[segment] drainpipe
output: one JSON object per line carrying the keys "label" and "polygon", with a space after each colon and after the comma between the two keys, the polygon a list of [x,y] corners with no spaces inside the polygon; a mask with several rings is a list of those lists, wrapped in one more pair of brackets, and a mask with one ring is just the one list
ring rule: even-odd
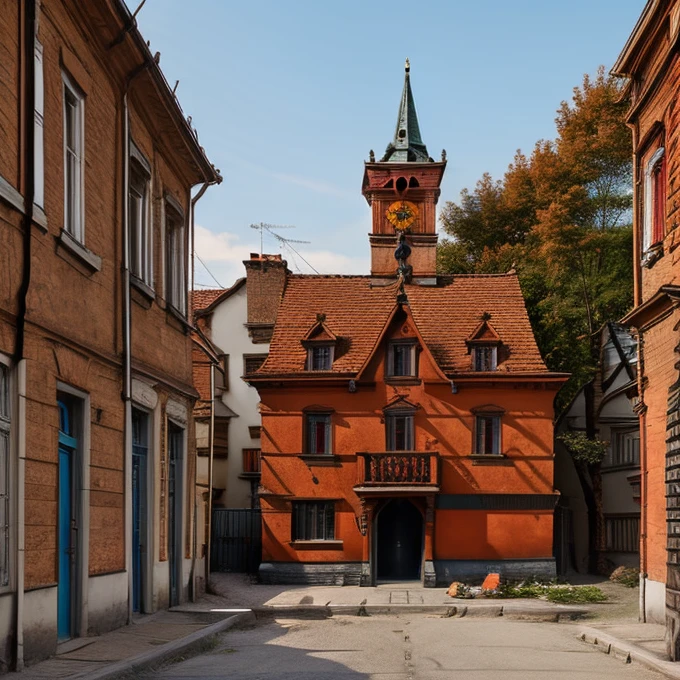
{"label": "drainpipe", "polygon": [[209,437],[208,447],[209,451],[208,484],[208,514],[207,512],[205,571],[206,592],[209,592],[210,582],[211,550],[212,507],[213,470],[214,450],[215,405],[215,365],[211,358],[210,371],[210,393],[211,397],[210,406]]}
{"label": "drainpipe", "polygon": [[24,148],[23,169],[24,212],[23,227],[23,256],[22,279],[17,297],[17,311],[15,346],[13,361],[17,383],[18,401],[17,416],[18,426],[17,445],[18,451],[16,525],[16,597],[15,620],[15,670],[22,670],[24,666],[24,594],[25,582],[24,567],[25,529],[24,525],[25,513],[26,395],[26,364],[24,356],[25,322],[31,271],[31,239],[35,186],[34,132],[35,86],[35,55],[37,0],[27,0],[24,5],[24,71],[25,75],[23,144]]}
{"label": "drainpipe", "polygon": [[[641,529],[640,544],[640,566],[639,583],[640,587],[639,604],[639,618],[640,622],[646,622],[646,591],[647,569],[647,519],[648,497],[647,443],[646,432],[646,409],[643,405],[639,412],[640,456],[641,513],[640,525]],[[637,355],[638,359],[637,372],[637,387],[640,404],[644,404],[643,397],[643,344],[642,331],[638,329],[637,336]]]}
{"label": "drainpipe", "polygon": [[[193,296],[195,276],[195,207],[210,185],[221,183],[222,177],[218,174],[216,179],[204,182],[198,192],[190,201],[191,272],[190,281],[190,294]],[[208,507],[208,515],[206,543],[205,571],[206,592],[208,588],[210,569],[211,522],[212,500],[212,472],[213,448],[211,437],[210,441]],[[195,570],[197,558],[197,547],[196,532],[197,526],[196,511],[199,505],[195,497],[194,542],[194,548],[191,572],[191,581],[194,598],[195,596]],[[214,380],[213,367],[211,363],[211,422],[214,415]],[[190,320],[193,326],[193,302],[189,302],[192,313]],[[193,485],[196,487],[196,478]],[[196,488],[193,495],[196,496]],[[195,466],[196,473],[197,475],[197,466]]]}
{"label": "drainpipe", "polygon": [[25,577],[24,573],[25,557],[25,472],[26,450],[26,361],[22,360],[17,366],[16,374],[17,378],[18,405],[17,412],[18,429],[17,444],[18,453],[17,476],[17,518],[16,525],[17,529],[16,542],[17,547],[16,564],[16,662],[15,670],[19,671],[24,668],[24,632],[23,628],[24,614],[24,599]]}
{"label": "drainpipe", "polygon": [[124,422],[125,492],[125,516],[129,521],[125,522],[126,567],[128,574],[128,604],[127,623],[131,622],[133,605],[132,532],[131,520],[132,516],[132,418],[131,319],[129,229],[129,174],[130,140],[128,94],[133,81],[151,63],[146,60],[127,75],[123,97],[123,212],[122,216],[123,228],[122,248],[123,252],[123,379]]}

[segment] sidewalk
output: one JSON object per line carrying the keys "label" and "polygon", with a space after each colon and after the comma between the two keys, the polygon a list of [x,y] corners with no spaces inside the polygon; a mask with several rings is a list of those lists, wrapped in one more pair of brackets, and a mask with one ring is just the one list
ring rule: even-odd
{"label": "sidewalk", "polygon": [[254,617],[251,611],[226,608],[221,598],[207,596],[193,605],[193,611],[163,611],[137,618],[131,624],[101,636],[78,638],[59,645],[56,656],[27,668],[19,674],[11,673],[7,677],[15,677],[19,680],[58,680],[62,678],[77,678],[83,680],[106,680],[128,676],[135,677],[138,671],[163,663],[175,657],[198,652],[210,647],[212,637],[240,623],[251,621]]}
{"label": "sidewalk", "polygon": [[604,581],[595,583],[611,598],[605,604],[561,605],[533,599],[456,599],[448,597],[444,588],[426,588],[414,583],[389,583],[374,587],[342,586],[276,586],[255,584],[247,575],[214,573],[211,577],[213,594],[170,610],[136,618],[132,624],[98,637],[79,638],[60,645],[57,656],[25,669],[16,680],[37,680],[71,678],[82,680],[104,680],[135,676],[141,669],[157,666],[176,657],[198,653],[211,647],[213,637],[238,624],[251,623],[256,619],[279,617],[302,618],[324,618],[335,615],[385,615],[421,614],[446,617],[476,616],[503,617],[540,621],[572,621],[583,618],[582,622],[572,623],[574,634],[603,651],[636,661],[680,680],[680,666],[666,661],[663,641],[664,627],[637,623],[637,590]]}

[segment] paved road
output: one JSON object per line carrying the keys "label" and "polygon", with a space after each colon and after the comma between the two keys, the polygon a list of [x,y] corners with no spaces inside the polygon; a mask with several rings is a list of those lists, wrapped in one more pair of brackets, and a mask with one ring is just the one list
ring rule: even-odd
{"label": "paved road", "polygon": [[575,627],[568,624],[522,622],[496,618],[437,618],[422,616],[375,616],[370,618],[356,617],[335,617],[324,620],[280,620],[243,630],[234,630],[224,634],[215,649],[200,656],[164,668],[151,677],[178,680],[195,680],[206,678],[227,678],[231,680],[445,680],[451,679],[472,680],[662,680],[662,676],[634,663],[628,665],[577,640]]}

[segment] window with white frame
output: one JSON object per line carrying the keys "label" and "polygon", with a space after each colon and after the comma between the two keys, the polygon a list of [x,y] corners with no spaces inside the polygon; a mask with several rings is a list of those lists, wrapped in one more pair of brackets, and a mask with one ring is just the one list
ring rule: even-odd
{"label": "window with white frame", "polygon": [[638,428],[632,428],[628,430],[613,430],[611,440],[611,465],[616,466],[638,466],[640,462],[640,434]]}
{"label": "window with white frame", "polygon": [[34,204],[40,207],[44,207],[44,89],[43,66],[43,47],[36,37],[34,52],[34,131]]}
{"label": "window with white frame", "polygon": [[474,371],[494,371],[497,367],[497,347],[494,345],[477,345],[472,349],[473,360]]}
{"label": "window with white frame", "polygon": [[315,345],[307,349],[307,370],[314,371],[327,371],[331,370],[334,356],[334,346],[330,344],[326,344],[322,345]]}
{"label": "window with white frame", "polygon": [[665,230],[666,175],[666,160],[664,147],[658,147],[645,164],[644,175],[643,226],[643,257],[654,246],[663,241]]}
{"label": "window with white frame", "polygon": [[306,540],[312,541],[335,540],[335,503],[331,501],[293,501],[292,506],[292,541]]}
{"label": "window with white frame", "polygon": [[174,309],[184,315],[186,311],[186,267],[185,244],[185,232],[183,216],[168,203],[166,203],[165,219],[166,279],[166,300]]}
{"label": "window with white frame", "polygon": [[10,404],[9,371],[6,365],[0,363],[0,586],[9,586],[9,557],[10,529],[9,504],[10,482],[9,478],[10,468],[9,462],[10,458]]}
{"label": "window with white frame", "polygon": [[386,445],[388,451],[410,451],[414,450],[414,415],[413,411],[409,411],[395,410],[385,414],[386,436]]}
{"label": "window with white frame", "polygon": [[153,286],[152,271],[152,236],[150,198],[150,168],[141,154],[133,147],[130,164],[129,185],[129,215],[130,237],[130,270],[131,274],[149,286]]}
{"label": "window with white frame", "polygon": [[478,413],[475,417],[475,448],[474,453],[480,455],[501,455],[501,413]]}
{"label": "window with white frame", "polygon": [[413,377],[417,375],[416,364],[416,344],[414,340],[409,341],[396,341],[390,342],[388,346],[387,365],[387,377]]}
{"label": "window with white frame", "polygon": [[304,449],[306,454],[315,455],[332,454],[331,431],[331,413],[305,413],[305,444]]}
{"label": "window with white frame", "polygon": [[63,135],[64,149],[64,228],[73,238],[82,243],[84,239],[83,177],[84,117],[84,97],[67,75],[63,73],[63,109],[64,131]]}

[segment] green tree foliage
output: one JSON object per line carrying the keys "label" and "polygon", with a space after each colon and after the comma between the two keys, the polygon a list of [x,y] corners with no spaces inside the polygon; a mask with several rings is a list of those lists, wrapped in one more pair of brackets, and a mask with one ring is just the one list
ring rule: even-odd
{"label": "green tree foliage", "polygon": [[440,218],[448,238],[443,240],[438,251],[438,265],[441,273],[502,273],[514,267],[518,273],[539,347],[550,369],[572,373],[572,378],[559,397],[562,406],[591,378],[598,358],[595,334],[605,321],[622,317],[632,304],[632,172],[630,135],[624,121],[627,104],[621,100],[620,84],[601,67],[594,78],[585,75],[581,86],[575,88],[571,102],[563,102],[556,113],[557,139],[538,142],[528,157],[518,151],[501,181],[484,174],[473,190],[464,190],[458,203],[446,202]]}

